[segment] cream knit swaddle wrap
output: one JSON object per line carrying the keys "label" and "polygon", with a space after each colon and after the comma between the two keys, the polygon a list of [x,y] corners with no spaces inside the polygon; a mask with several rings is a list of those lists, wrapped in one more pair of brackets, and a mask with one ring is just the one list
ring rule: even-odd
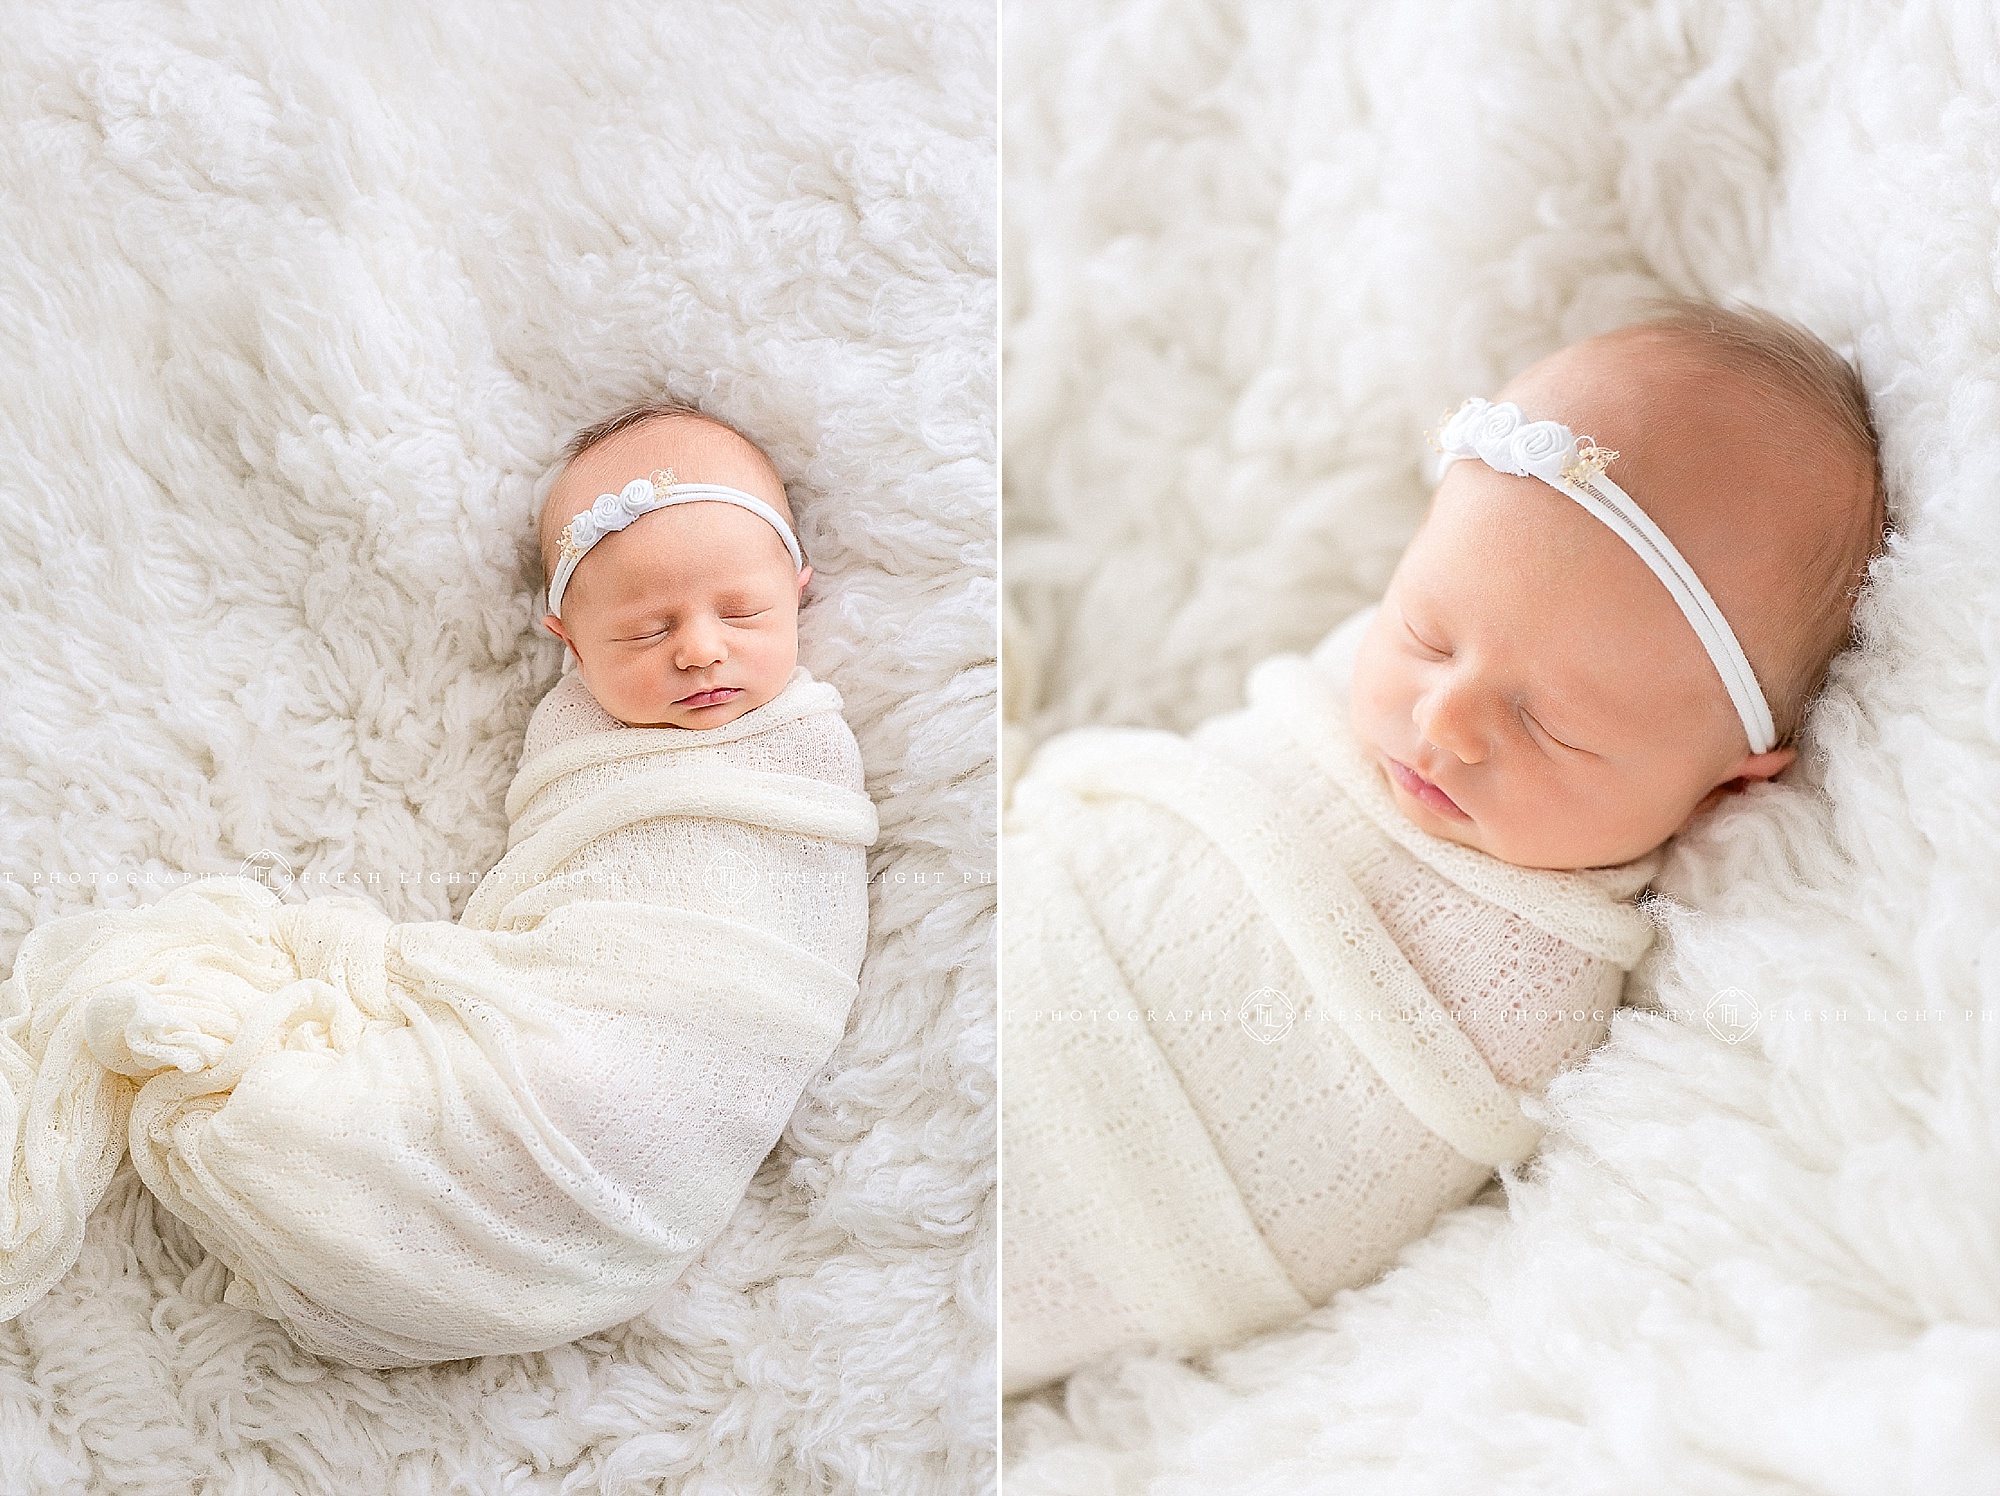
{"label": "cream knit swaddle wrap", "polygon": [[1048,740],[1015,786],[1003,833],[1003,1391],[1023,1392],[1120,1348],[1145,1343],[1204,1349],[1277,1325],[1376,1275],[1443,1210],[1472,1198],[1497,1164],[1527,1157],[1539,1137],[1518,1102],[1597,1043],[1652,927],[1630,903],[1658,867],[1657,853],[1620,868],[1564,873],[1522,869],[1427,834],[1405,818],[1347,728],[1346,685],[1367,610],[1305,657],[1276,656],[1251,671],[1248,708],[1207,721],[1187,737],[1140,729],[1079,729]]}
{"label": "cream knit swaddle wrap", "polygon": [[455,922],[393,923],[368,900],[338,896],[284,905],[263,885],[235,877],[190,885],[142,909],[84,912],[32,930],[0,995],[0,1141],[9,1149],[0,1242],[0,1319],[20,1313],[75,1261],[87,1219],[128,1147],[142,1180],[235,1275],[224,1298],[277,1318],[308,1350],[377,1368],[552,1347],[640,1314],[723,1225],[844,1029],[867,939],[866,851],[878,828],[838,693],[800,667],[775,699],[714,730],[624,728],[570,674],[538,705],[508,798],[509,848]]}

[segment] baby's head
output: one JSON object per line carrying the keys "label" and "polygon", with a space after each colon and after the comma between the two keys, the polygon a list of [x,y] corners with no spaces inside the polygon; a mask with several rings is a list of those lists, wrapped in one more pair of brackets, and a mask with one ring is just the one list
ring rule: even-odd
{"label": "baby's head", "polygon": [[1790,743],[1831,660],[1849,640],[1853,602],[1885,527],[1877,451],[1863,391],[1851,368],[1816,338],[1774,317],[1681,302],[1664,316],[1564,348],[1523,371],[1500,394],[1530,421],[1555,421],[1617,453],[1604,471],[1658,526],[1704,585],[1739,642],[1771,711],[1776,745],[1754,752],[1743,719],[1692,623],[1638,552],[1574,499],[1533,476],[1510,476],[1476,459],[1452,462],[1358,649],[1349,704],[1357,741],[1383,772],[1399,805],[1420,828],[1520,866],[1571,869],[1624,863],[1657,847],[1722,796],[1780,773],[1797,755]]}
{"label": "baby's head", "polygon": [[[544,625],[575,653],[584,683],[607,713],[633,726],[705,729],[724,725],[779,695],[797,664],[797,613],[812,569],[795,565],[782,535],[767,519],[733,501],[699,500],[647,511],[598,539],[581,556]],[[540,542],[545,585],[556,577],[565,526],[607,494],[615,496],[661,469],[672,470],[674,484],[719,484],[760,500],[792,524],[783,484],[765,453],[731,427],[675,401],[641,403],[581,432],[570,443],[541,513]]]}

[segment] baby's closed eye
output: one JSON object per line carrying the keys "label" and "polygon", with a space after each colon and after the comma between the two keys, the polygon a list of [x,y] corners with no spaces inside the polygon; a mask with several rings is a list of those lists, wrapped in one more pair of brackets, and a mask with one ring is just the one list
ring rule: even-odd
{"label": "baby's closed eye", "polygon": [[[772,611],[769,607],[753,607],[749,605],[731,605],[718,611],[716,617],[726,623],[748,623],[764,617]],[[664,638],[674,631],[676,623],[670,620],[657,627],[643,630],[637,634],[625,637],[624,642],[648,642]]]}
{"label": "baby's closed eye", "polygon": [[1405,627],[1411,639],[1421,648],[1441,657],[1448,655],[1449,651],[1429,643],[1422,635],[1418,634],[1414,627],[1405,619]]}
{"label": "baby's closed eye", "polygon": [[1569,753],[1588,756],[1587,750],[1579,749],[1559,738],[1523,707],[1519,710],[1523,720],[1532,727],[1537,734]]}

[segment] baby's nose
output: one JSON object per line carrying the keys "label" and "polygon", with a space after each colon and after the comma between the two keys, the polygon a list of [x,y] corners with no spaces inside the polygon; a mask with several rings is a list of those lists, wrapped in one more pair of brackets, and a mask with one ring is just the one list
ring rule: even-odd
{"label": "baby's nose", "polygon": [[1441,686],[1420,696],[1413,711],[1415,725],[1426,741],[1468,764],[1480,763],[1488,754],[1487,740],[1468,692],[1448,686]]}
{"label": "baby's nose", "polygon": [[719,619],[692,620],[681,630],[676,642],[675,663],[679,669],[688,670],[705,668],[722,661],[726,657],[723,629]]}

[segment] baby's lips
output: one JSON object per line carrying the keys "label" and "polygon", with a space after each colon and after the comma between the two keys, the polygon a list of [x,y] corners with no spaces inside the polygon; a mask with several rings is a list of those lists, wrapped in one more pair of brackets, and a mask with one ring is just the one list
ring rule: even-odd
{"label": "baby's lips", "polygon": [[1444,792],[1398,760],[1389,759],[1390,772],[1407,794],[1419,800],[1440,814],[1453,819],[1468,820],[1472,819]]}

